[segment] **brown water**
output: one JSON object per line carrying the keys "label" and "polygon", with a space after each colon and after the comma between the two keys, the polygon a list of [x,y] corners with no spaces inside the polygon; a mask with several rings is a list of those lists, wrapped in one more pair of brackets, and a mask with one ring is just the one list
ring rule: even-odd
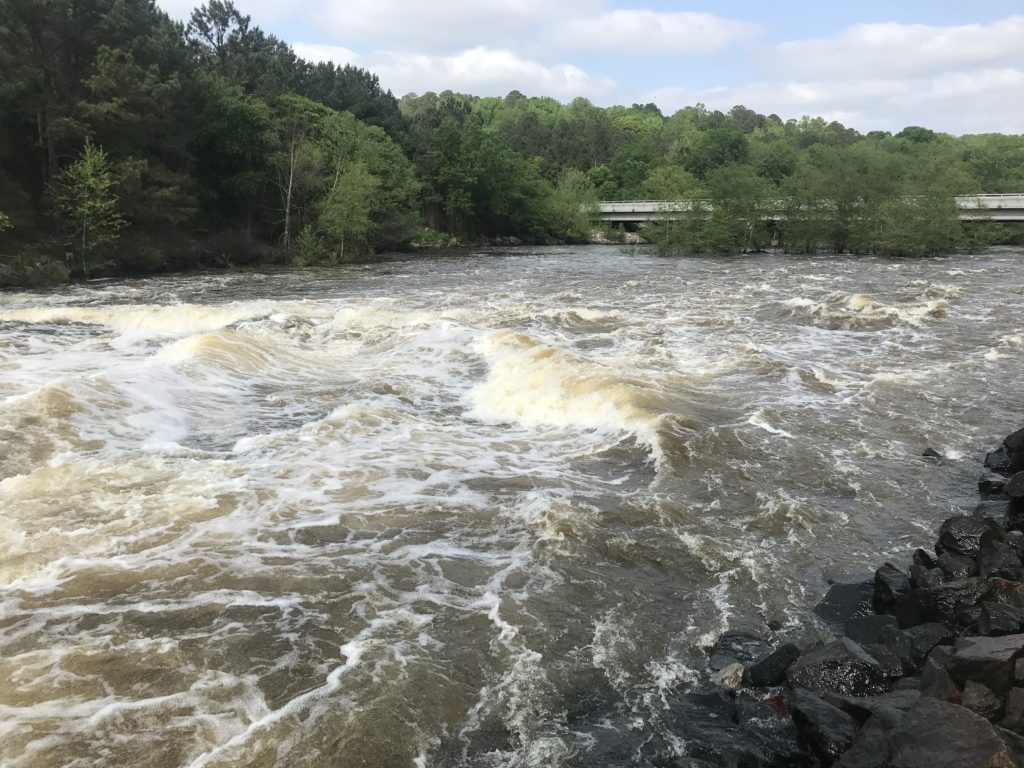
{"label": "brown water", "polygon": [[[1024,420],[1024,284],[1020,251],[917,261],[844,258],[665,259],[611,248],[547,248],[404,260],[339,270],[207,275],[96,283],[52,293],[0,295],[0,766],[569,766],[601,764],[612,741],[628,756],[664,723],[664,693],[692,683],[704,668],[700,646],[728,627],[774,624],[799,635],[816,631],[808,612],[831,578],[853,574],[928,540],[941,518],[970,503],[981,452]],[[918,458],[927,446],[950,458],[938,465]]]}

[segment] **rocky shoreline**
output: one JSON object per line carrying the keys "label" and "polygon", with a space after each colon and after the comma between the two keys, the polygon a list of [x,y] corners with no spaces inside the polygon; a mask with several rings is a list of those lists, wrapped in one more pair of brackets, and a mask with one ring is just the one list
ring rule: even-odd
{"label": "rocky shoreline", "polygon": [[1020,429],[987,456],[979,485],[981,500],[973,514],[950,518],[941,525],[933,552],[918,548],[906,568],[885,562],[868,582],[835,584],[814,612],[835,631],[834,640],[804,648],[775,638],[727,631],[708,652],[709,683],[670,702],[676,734],[686,758],[667,747],[650,757],[649,765],[676,768],[817,768],[1009,768],[1024,765],[1024,429]]}

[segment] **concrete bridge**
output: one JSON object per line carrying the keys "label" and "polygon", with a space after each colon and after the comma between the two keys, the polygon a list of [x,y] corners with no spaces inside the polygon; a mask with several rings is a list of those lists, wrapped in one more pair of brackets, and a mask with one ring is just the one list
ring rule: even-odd
{"label": "concrete bridge", "polygon": [[[597,203],[597,217],[602,221],[634,224],[661,218],[674,218],[692,211],[705,209],[711,204],[708,200],[652,201],[635,200],[631,201],[605,201]],[[956,200],[961,220],[985,220],[1001,222],[1024,222],[1024,193],[1018,194],[991,194],[971,196],[956,196]]]}

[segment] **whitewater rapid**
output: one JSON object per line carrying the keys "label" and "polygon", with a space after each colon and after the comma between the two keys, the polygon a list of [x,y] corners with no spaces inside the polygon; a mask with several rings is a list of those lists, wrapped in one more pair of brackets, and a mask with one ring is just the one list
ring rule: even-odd
{"label": "whitewater rapid", "polygon": [[[776,626],[795,634],[816,631],[808,611],[827,584],[927,540],[938,520],[971,503],[979,453],[1024,419],[1024,328],[1019,250],[914,262],[847,257],[670,259],[613,248],[547,248],[408,258],[330,271],[224,273],[91,283],[45,293],[0,293],[0,765],[18,768],[57,766],[567,766],[599,764],[614,744],[626,755],[664,731],[664,692],[696,681],[703,668],[702,646],[728,627]],[[920,458],[928,446],[948,457],[938,464]]]}

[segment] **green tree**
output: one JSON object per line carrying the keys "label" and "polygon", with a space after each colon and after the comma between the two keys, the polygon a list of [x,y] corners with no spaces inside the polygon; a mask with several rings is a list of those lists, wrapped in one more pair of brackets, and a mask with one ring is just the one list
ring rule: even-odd
{"label": "green tree", "polygon": [[72,251],[84,276],[88,277],[90,268],[107,247],[116,242],[125,222],[117,207],[118,202],[113,190],[114,182],[106,153],[100,148],[87,141],[78,161],[64,169],[59,175],[57,192],[58,204],[72,235]]}
{"label": "green tree", "polygon": [[598,200],[597,191],[587,175],[575,168],[566,168],[562,172],[552,198],[554,219],[553,225],[557,234],[571,242],[589,242],[594,222],[594,214]]}

